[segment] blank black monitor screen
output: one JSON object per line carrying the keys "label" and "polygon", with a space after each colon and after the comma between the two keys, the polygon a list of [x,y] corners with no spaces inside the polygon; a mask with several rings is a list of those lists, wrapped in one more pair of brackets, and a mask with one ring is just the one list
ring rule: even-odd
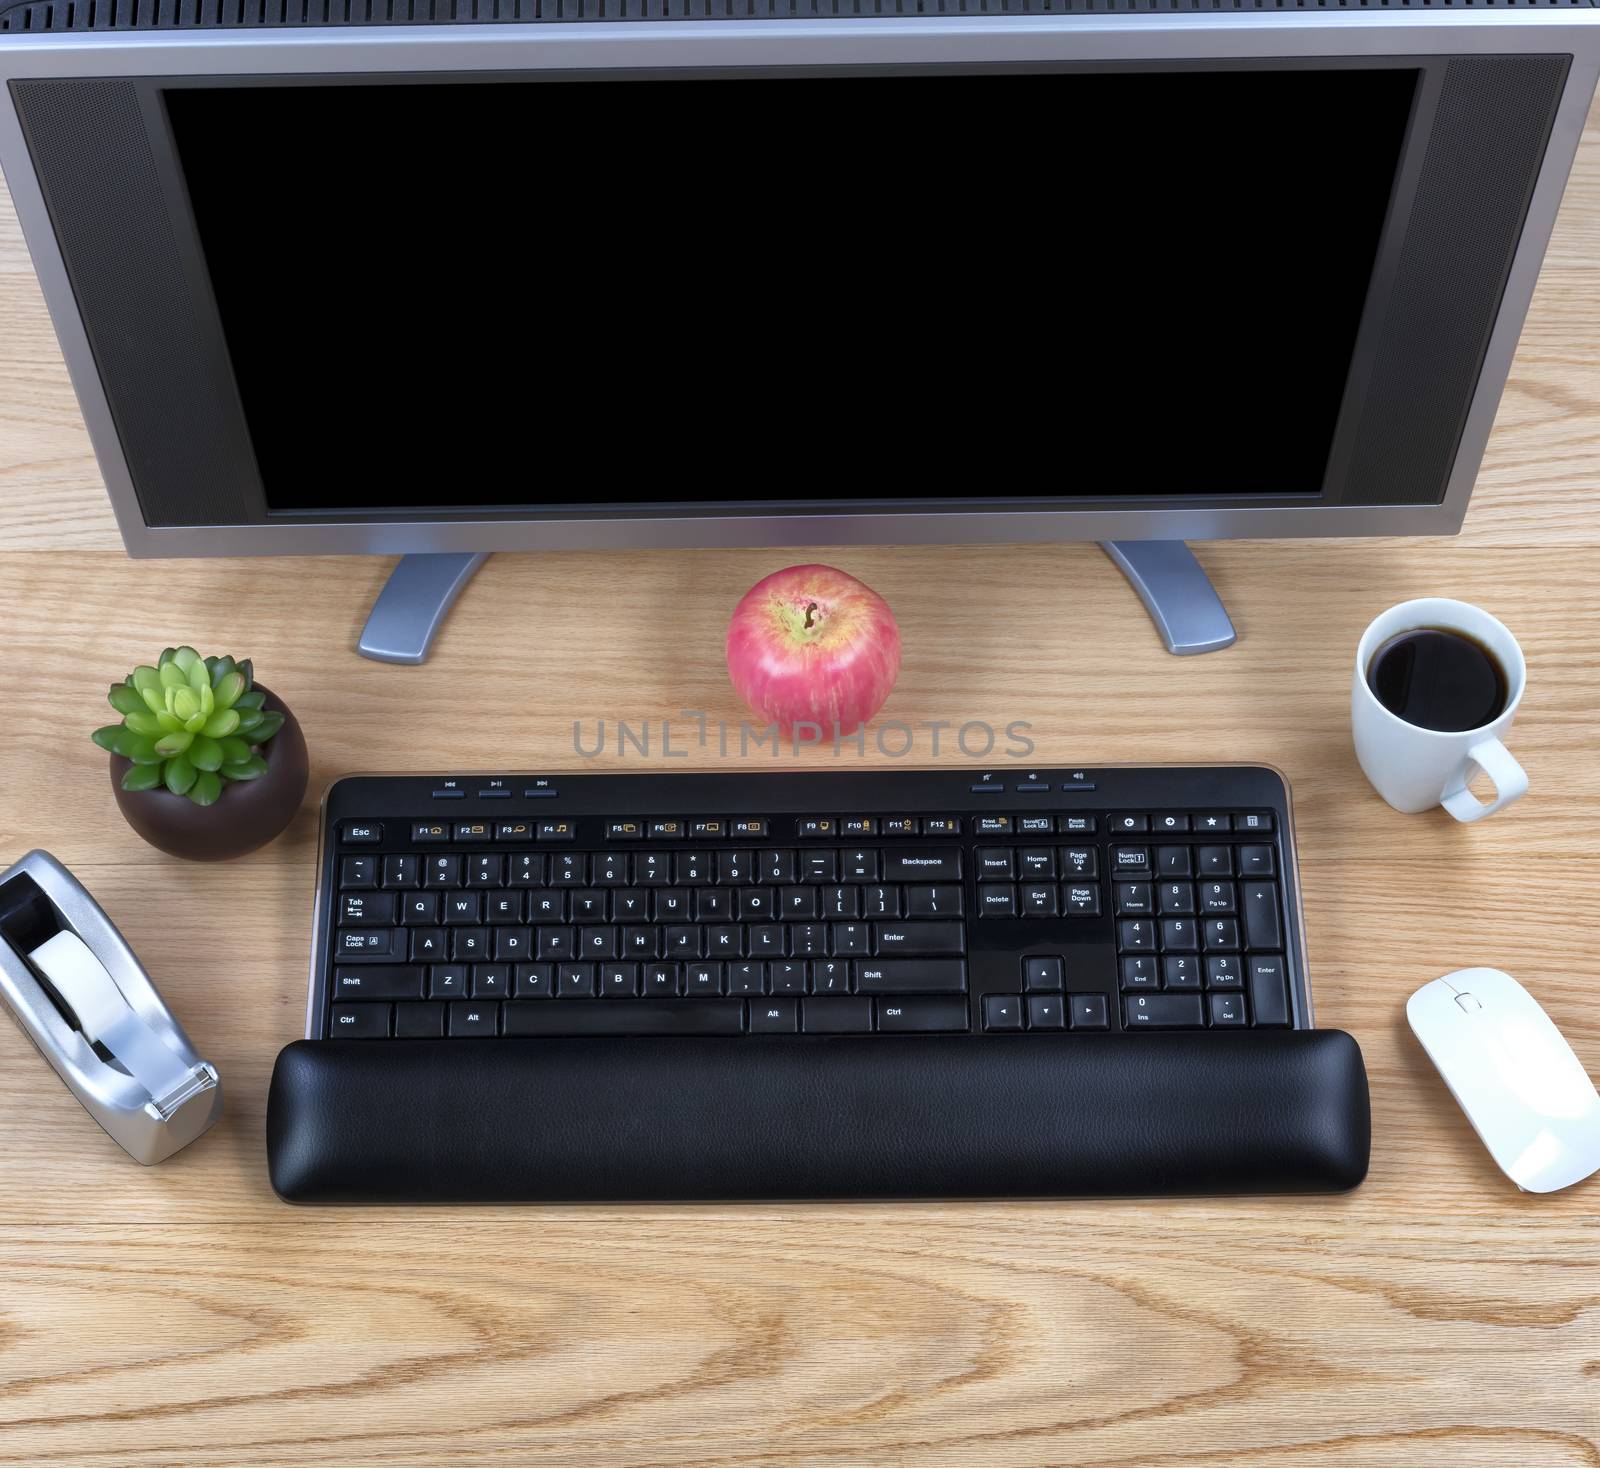
{"label": "blank black monitor screen", "polygon": [[169,86],[164,100],[270,512],[295,515],[648,505],[666,498],[742,511],[883,503],[1321,495],[1418,81],[1414,68],[1239,68],[591,79]]}

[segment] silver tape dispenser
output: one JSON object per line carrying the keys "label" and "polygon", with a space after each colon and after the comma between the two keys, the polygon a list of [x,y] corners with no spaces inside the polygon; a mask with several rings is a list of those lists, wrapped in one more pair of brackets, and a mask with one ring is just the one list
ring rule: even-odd
{"label": "silver tape dispenser", "polygon": [[222,1090],[216,1069],[198,1055],[118,930],[81,884],[50,854],[35,849],[0,875],[0,997],[86,1110],[129,1155],[145,1165],[162,1161],[204,1133],[222,1113]]}

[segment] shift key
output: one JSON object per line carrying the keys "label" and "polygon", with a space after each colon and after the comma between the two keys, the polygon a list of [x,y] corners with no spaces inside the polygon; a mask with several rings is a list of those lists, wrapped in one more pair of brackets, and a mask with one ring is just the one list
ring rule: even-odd
{"label": "shift key", "polygon": [[373,965],[353,968],[335,967],[333,1002],[357,1000],[420,1000],[423,996],[422,968],[414,966]]}
{"label": "shift key", "polygon": [[942,922],[878,923],[874,925],[875,951],[881,955],[965,955],[964,923]]}
{"label": "shift key", "polygon": [[859,960],[855,962],[856,993],[867,994],[966,993],[966,964],[962,959],[904,959],[900,960]]}

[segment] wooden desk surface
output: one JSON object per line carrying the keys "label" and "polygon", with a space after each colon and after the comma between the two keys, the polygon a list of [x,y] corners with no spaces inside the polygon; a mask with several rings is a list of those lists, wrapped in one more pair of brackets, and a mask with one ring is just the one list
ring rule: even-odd
{"label": "wooden desk surface", "polygon": [[[1027,719],[1044,764],[1231,757],[1276,763],[1293,783],[1318,1019],[1357,1035],[1372,1077],[1375,1137],[1370,1180],[1351,1196],[1304,1200],[626,1209],[295,1211],[274,1200],[264,1172],[263,1095],[274,1053],[302,1032],[313,872],[314,799],[275,846],[232,866],[183,865],[142,846],[120,821],[89,729],[106,720],[102,686],[173,639],[248,655],[300,713],[314,758],[313,790],[348,770],[572,767],[572,720],[661,718],[690,707],[738,718],[718,649],[737,592],[792,557],[764,551],[496,557],[457,609],[428,667],[402,670],[358,660],[352,643],[386,560],[133,562],[124,559],[8,201],[0,201],[0,580],[9,614],[0,644],[0,857],[45,845],[81,874],[140,952],[227,1088],[228,1114],[210,1136],[157,1170],[136,1168],[95,1128],[15,1030],[0,1024],[0,1465],[561,1464],[1068,1464],[1372,1468],[1600,1465],[1600,1181],[1551,1197],[1520,1196],[1495,1169],[1404,1026],[1403,1001],[1416,985],[1462,964],[1498,964],[1525,980],[1600,1076],[1600,655],[1600,111],[1595,114],[1464,534],[1453,540],[1221,544],[1199,550],[1243,632],[1239,646],[1217,657],[1170,659],[1111,564],[1090,546],[826,552],[887,595],[905,631],[905,670],[888,713],[900,719]],[[1479,828],[1391,813],[1364,785],[1349,746],[1346,684],[1357,634],[1384,605],[1429,592],[1471,598],[1500,614],[1524,642],[1532,681],[1512,744],[1533,780],[1527,800]]]}

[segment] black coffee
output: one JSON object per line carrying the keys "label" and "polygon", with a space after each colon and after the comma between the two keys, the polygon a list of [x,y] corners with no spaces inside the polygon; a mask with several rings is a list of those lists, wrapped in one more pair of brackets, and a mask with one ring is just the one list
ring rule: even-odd
{"label": "black coffee", "polygon": [[1385,708],[1412,725],[1441,732],[1461,732],[1490,724],[1506,707],[1508,686],[1507,674],[1487,647],[1463,634],[1449,629],[1421,628],[1400,633],[1379,646],[1368,665],[1367,680],[1371,691]]}

